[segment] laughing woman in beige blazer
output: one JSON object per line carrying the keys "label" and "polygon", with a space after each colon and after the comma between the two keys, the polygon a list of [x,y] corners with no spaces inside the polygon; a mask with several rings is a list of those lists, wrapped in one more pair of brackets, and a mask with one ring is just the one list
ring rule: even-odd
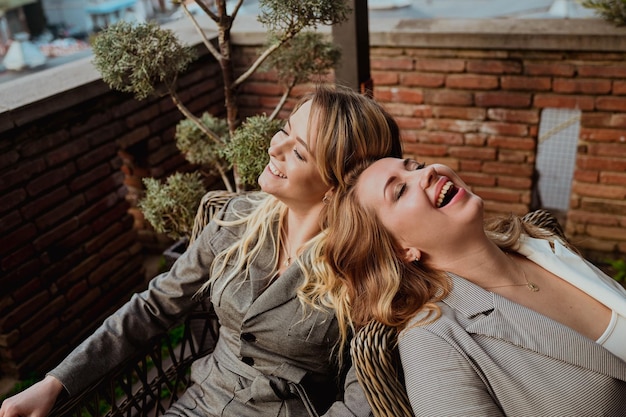
{"label": "laughing woman in beige blazer", "polygon": [[578,255],[567,243],[548,231],[526,224],[515,216],[484,222],[483,203],[451,169],[442,165],[425,166],[412,160],[386,158],[361,167],[346,178],[346,192],[336,196],[329,229],[328,260],[346,284],[348,296],[345,308],[351,307],[351,319],[359,326],[373,319],[400,329],[399,348],[409,400],[416,416],[626,416],[626,290]]}
{"label": "laughing woman in beige blazer", "polygon": [[371,412],[353,372],[343,372],[349,365],[341,362],[340,334],[347,331],[336,318],[324,289],[333,282],[320,257],[327,202],[333,188],[341,184],[343,172],[362,159],[401,154],[397,125],[377,103],[354,91],[321,87],[302,101],[285,125],[271,140],[268,165],[258,180],[263,192],[232,199],[172,267],[171,271],[152,280],[147,290],[134,296],[41,382],[4,402],[0,411],[0,417],[45,416],[63,388],[71,395],[83,389],[132,354],[138,346],[177,323],[204,297],[211,301],[220,322],[219,338],[213,353],[196,361],[192,366],[192,385],[166,415],[171,416],[291,417],[334,416],[369,416]]}

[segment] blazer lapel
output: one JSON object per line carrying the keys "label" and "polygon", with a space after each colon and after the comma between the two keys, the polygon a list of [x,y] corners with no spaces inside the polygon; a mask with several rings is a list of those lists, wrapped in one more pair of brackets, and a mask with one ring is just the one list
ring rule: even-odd
{"label": "blazer lapel", "polygon": [[571,329],[549,318],[494,293],[489,292],[458,276],[450,274],[453,284],[451,293],[443,302],[461,313],[466,321],[461,323],[469,334],[480,334],[505,341],[540,354],[622,380],[626,382],[626,364],[596,343]]}

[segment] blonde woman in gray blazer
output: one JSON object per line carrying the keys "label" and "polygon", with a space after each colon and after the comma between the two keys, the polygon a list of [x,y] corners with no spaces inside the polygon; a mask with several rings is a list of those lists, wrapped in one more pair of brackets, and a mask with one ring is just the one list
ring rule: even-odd
{"label": "blonde woman in gray blazer", "polygon": [[[373,319],[400,329],[399,346],[407,393],[415,416],[626,416],[626,292],[623,287],[581,257],[563,240],[549,231],[525,223],[515,216],[484,221],[482,200],[448,167],[441,165],[424,165],[411,160],[387,158],[359,167],[347,176],[345,191],[337,195],[330,223],[328,252],[329,262],[345,282],[348,302],[337,310],[350,308],[351,319],[359,326]],[[358,226],[358,233],[350,232]]]}
{"label": "blonde woman in gray blazer", "polygon": [[213,353],[196,361],[192,366],[192,385],[166,414],[173,416],[264,416],[367,416],[372,413],[352,371],[346,374],[349,363],[341,361],[344,346],[338,342],[347,338],[348,329],[336,317],[324,289],[335,282],[319,257],[327,201],[333,189],[341,184],[343,172],[360,160],[401,153],[397,125],[380,106],[370,99],[350,90],[321,87],[301,102],[284,126],[271,140],[268,165],[258,180],[263,192],[232,199],[172,267],[171,271],[152,280],[147,290],[135,295],[42,381],[3,403],[0,417],[45,416],[63,388],[71,395],[80,391],[130,355],[143,343],[178,323],[203,299],[210,300],[220,322],[219,336]]}

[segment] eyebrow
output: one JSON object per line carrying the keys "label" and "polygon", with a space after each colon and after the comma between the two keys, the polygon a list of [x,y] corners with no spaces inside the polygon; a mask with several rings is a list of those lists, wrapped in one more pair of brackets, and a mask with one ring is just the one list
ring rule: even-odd
{"label": "eyebrow", "polygon": [[[298,136],[297,135],[296,139],[305,149],[309,154],[311,153],[307,143],[301,138]],[[287,121],[287,125],[289,126],[289,130],[291,130],[291,123],[289,118]]]}

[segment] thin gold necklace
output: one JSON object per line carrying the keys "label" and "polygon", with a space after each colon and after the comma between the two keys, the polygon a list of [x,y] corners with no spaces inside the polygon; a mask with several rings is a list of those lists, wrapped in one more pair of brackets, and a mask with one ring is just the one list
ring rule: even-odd
{"label": "thin gold necklace", "polygon": [[286,258],[283,263],[284,267],[289,267],[291,263],[292,257],[290,253],[290,249],[288,245],[288,240],[285,235],[286,235],[284,228],[281,228],[281,236],[280,243],[281,245]]}
{"label": "thin gold necklace", "polygon": [[[523,286],[527,287],[528,290],[532,292],[536,292],[540,291],[540,287],[534,283],[528,280],[525,272],[524,269],[520,268],[522,272],[525,283],[521,284],[512,284],[496,286],[489,287],[485,287],[485,289],[492,289],[506,287],[512,287]],[[514,262],[513,259],[509,253],[506,253],[509,258]]]}

